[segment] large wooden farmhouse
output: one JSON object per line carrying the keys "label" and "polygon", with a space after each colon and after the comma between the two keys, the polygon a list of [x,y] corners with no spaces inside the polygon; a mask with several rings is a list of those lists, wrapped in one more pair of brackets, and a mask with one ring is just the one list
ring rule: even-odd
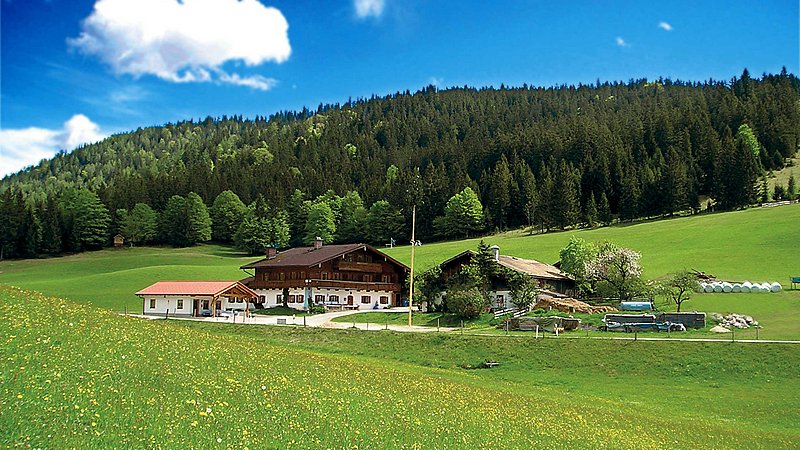
{"label": "large wooden farmhouse", "polygon": [[386,308],[401,305],[403,298],[402,291],[410,268],[366,244],[323,245],[321,240],[317,239],[314,246],[294,248],[279,252],[270,247],[265,258],[240,267],[252,276],[241,281],[259,295],[258,302],[270,307],[285,304],[296,309],[307,309],[313,304],[324,305],[331,308],[358,309]]}
{"label": "large wooden farmhouse", "polygon": [[[499,246],[492,246],[494,261],[499,265],[528,275],[536,281],[540,289],[553,293],[571,296],[575,294],[576,286],[575,280],[554,266],[534,260],[518,258],[513,256],[501,255],[499,251]],[[461,271],[463,266],[471,263],[477,252],[466,250],[440,264],[444,280]],[[509,287],[505,285],[500,281],[493,287],[493,301],[491,305],[492,309],[504,309],[512,306]]]}

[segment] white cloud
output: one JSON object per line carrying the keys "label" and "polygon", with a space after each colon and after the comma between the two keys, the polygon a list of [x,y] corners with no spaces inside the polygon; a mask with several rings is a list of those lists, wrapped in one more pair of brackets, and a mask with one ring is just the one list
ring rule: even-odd
{"label": "white cloud", "polygon": [[621,37],[616,37],[616,39],[615,41],[618,46],[623,47],[629,47],[630,45]]}
{"label": "white cloud", "polygon": [[672,31],[673,29],[673,27],[668,23],[664,21],[661,21],[658,25],[658,27],[666,31]]}
{"label": "white cloud", "polygon": [[357,17],[362,18],[366,18],[371,16],[375,17],[379,17],[382,15],[385,5],[385,0],[354,0],[354,5]]}
{"label": "white cloud", "polygon": [[247,66],[256,66],[269,61],[281,63],[289,58],[291,51],[288,35],[288,23],[279,9],[264,6],[257,0],[108,0],[98,0],[91,15],[82,22],[82,33],[76,38],[67,40],[71,46],[87,54],[97,56],[117,73],[135,76],[151,75],[176,83],[215,81],[266,90],[275,84],[273,80],[257,75],[248,77],[226,73],[221,67],[228,62],[242,62]]}
{"label": "white cloud", "polygon": [[443,78],[439,77],[431,76],[428,81],[430,85],[432,85],[438,87],[443,83]]}
{"label": "white cloud", "polygon": [[76,114],[64,123],[62,129],[50,129],[35,127],[20,129],[8,129],[0,130],[0,177],[16,172],[26,167],[37,163],[43,159],[51,157],[62,149],[71,150],[82,144],[97,142],[108,136],[103,133],[98,125],[82,114]]}

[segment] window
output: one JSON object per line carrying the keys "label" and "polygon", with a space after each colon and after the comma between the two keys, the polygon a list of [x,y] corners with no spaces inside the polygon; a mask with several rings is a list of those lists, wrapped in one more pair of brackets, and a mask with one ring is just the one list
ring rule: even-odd
{"label": "window", "polygon": [[280,281],[284,281],[285,279],[285,272],[281,272],[279,275],[279,279]]}
{"label": "window", "polygon": [[390,277],[387,275],[382,275],[381,280],[382,278],[382,282],[387,283],[390,281]]}
{"label": "window", "polygon": [[327,280],[328,278],[328,272],[322,272],[321,277],[322,280]]}
{"label": "window", "polygon": [[328,299],[329,304],[330,303],[337,304],[339,303],[339,296],[337,295],[330,295]]}
{"label": "window", "polygon": [[306,271],[305,273],[304,271],[300,273],[300,278],[302,279],[306,279]]}
{"label": "window", "polygon": [[156,305],[156,299],[150,299],[149,304],[149,308],[151,309],[155,309]]}
{"label": "window", "polygon": [[363,262],[364,260],[364,256],[362,255],[358,255],[357,260],[359,262]]}
{"label": "window", "polygon": [[362,278],[363,282],[371,282],[371,275],[365,274]]}
{"label": "window", "polygon": [[296,298],[297,296],[293,294],[290,294],[288,298],[288,303],[296,303]]}
{"label": "window", "polygon": [[293,280],[297,279],[297,272],[293,272],[295,271],[291,272],[290,279]]}
{"label": "window", "polygon": [[177,309],[184,309],[184,300],[182,299],[177,299]]}
{"label": "window", "polygon": [[333,279],[336,280],[341,280],[341,273],[337,272],[334,272],[333,275]]}
{"label": "window", "polygon": [[283,298],[282,294],[277,294],[276,297],[276,303],[281,304],[283,300]]}
{"label": "window", "polygon": [[323,295],[315,295],[315,302],[319,304],[320,303],[324,303],[325,299],[325,296]]}
{"label": "window", "polygon": [[367,295],[368,296],[362,296],[361,299],[361,303],[363,304],[367,304],[371,303],[371,297]]}
{"label": "window", "polygon": [[499,305],[504,305],[505,301],[504,295],[497,295],[496,298],[496,303]]}
{"label": "window", "polygon": [[259,297],[260,303],[266,303],[266,296],[262,295],[260,296]]}
{"label": "window", "polygon": [[389,302],[389,297],[387,296],[380,296],[380,304],[388,304]]}

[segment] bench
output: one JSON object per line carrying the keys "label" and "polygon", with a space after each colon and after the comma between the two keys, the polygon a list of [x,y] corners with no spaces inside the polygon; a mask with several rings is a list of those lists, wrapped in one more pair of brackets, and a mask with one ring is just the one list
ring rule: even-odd
{"label": "bench", "polygon": [[796,277],[791,277],[790,281],[791,281],[792,290],[797,289],[797,285],[800,285],[800,276]]}

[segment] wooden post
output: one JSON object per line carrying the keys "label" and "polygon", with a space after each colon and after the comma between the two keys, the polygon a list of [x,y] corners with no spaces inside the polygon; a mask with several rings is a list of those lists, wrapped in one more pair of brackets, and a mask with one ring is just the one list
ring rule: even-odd
{"label": "wooden post", "polygon": [[463,337],[463,333],[464,327],[463,320],[460,321],[460,326],[461,334]]}
{"label": "wooden post", "polygon": [[441,319],[437,318],[437,332],[441,331],[440,330],[440,320]]}
{"label": "wooden post", "polygon": [[412,316],[413,298],[414,276],[414,255],[416,243],[415,238],[415,225],[416,209],[416,205],[414,205],[412,211],[412,225],[411,248],[410,280],[409,301],[408,322],[408,326],[411,327],[412,325]]}

